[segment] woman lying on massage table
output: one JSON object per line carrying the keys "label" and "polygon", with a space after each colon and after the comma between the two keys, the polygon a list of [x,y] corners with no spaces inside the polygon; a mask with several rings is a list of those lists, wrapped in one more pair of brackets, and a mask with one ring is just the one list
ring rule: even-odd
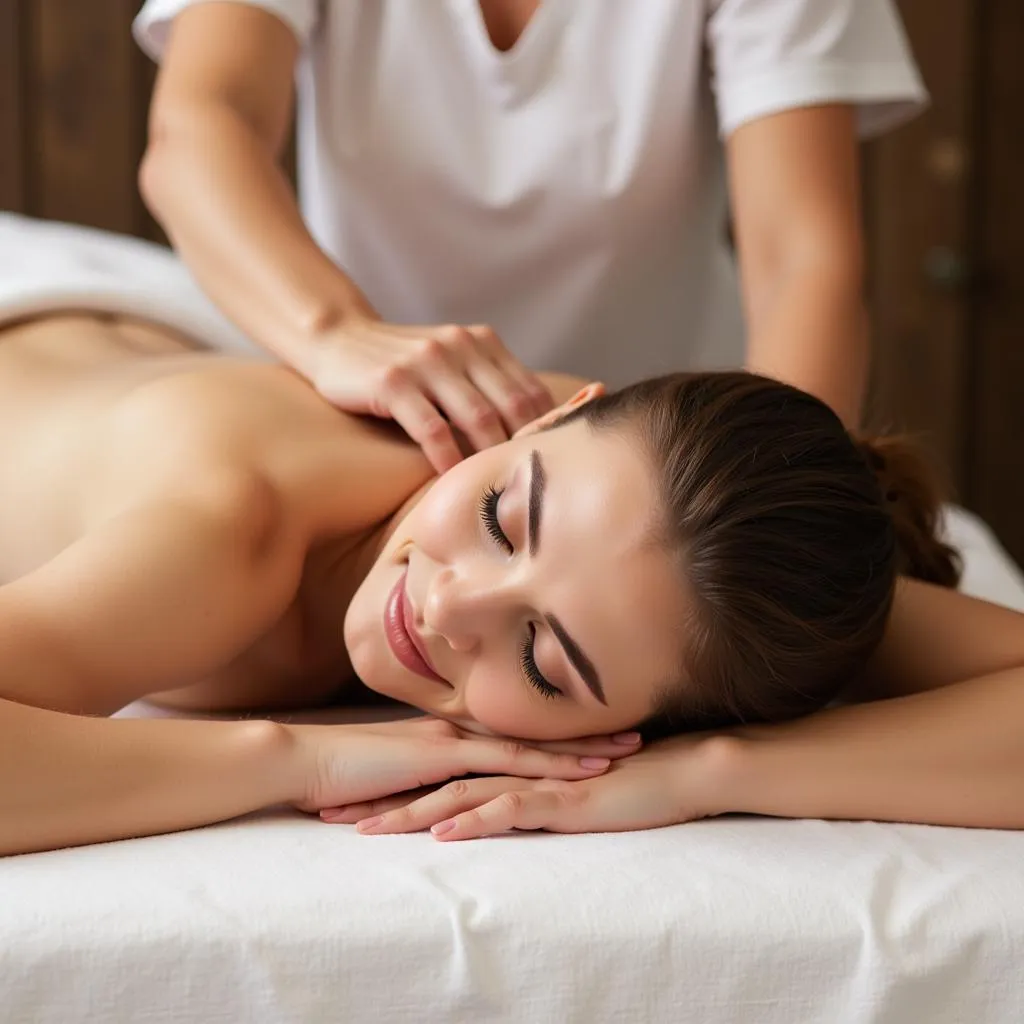
{"label": "woman lying on massage table", "polygon": [[[651,827],[730,811],[1005,827],[1024,827],[1024,617],[925,582],[895,581],[899,571],[947,586],[956,580],[951,555],[932,535],[935,508],[911,458],[893,442],[856,445],[824,404],[789,387],[742,373],[672,376],[607,396],[592,384],[509,442],[472,455],[436,481],[421,451],[381,423],[338,413],[287,368],[205,352],[165,329],[109,316],[41,315],[0,331],[0,817],[0,853],[16,853],[184,829],[285,802],[337,822],[388,811],[372,832],[429,828],[452,839],[512,828],[607,830]],[[144,695],[178,709],[269,709],[339,701],[355,680],[428,713],[428,720],[369,726],[292,725],[263,721],[130,720],[103,717]],[[683,733],[645,746],[622,730]],[[425,796],[415,788],[472,775]],[[841,695],[850,705],[820,710]]]}

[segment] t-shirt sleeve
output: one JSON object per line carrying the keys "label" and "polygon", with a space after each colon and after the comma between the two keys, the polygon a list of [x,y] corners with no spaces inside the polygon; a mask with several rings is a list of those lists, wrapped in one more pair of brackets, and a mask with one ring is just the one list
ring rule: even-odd
{"label": "t-shirt sleeve", "polygon": [[860,135],[876,135],[911,117],[927,104],[927,96],[901,23],[890,0],[709,0],[707,42],[721,135],[726,137],[747,121],[789,109],[824,103],[850,103],[857,106]]}
{"label": "t-shirt sleeve", "polygon": [[[204,0],[146,0],[133,22],[132,31],[137,43],[155,62],[162,58],[173,20],[184,9],[204,2]],[[231,0],[261,9],[278,18],[291,29],[302,46],[307,43],[315,28],[319,17],[320,0]]]}

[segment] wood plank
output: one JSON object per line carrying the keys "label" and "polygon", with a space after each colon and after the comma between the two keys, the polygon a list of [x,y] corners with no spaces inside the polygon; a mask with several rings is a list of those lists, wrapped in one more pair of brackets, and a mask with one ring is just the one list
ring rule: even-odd
{"label": "wood plank", "polygon": [[143,222],[135,178],[140,143],[136,110],[143,101],[136,88],[136,60],[129,27],[138,4],[133,0],[33,0],[30,83],[33,91],[33,128],[31,154],[33,165],[33,212],[40,216],[89,224],[118,231],[135,232]]}
{"label": "wood plank", "polygon": [[28,0],[0,0],[0,210],[25,211],[25,144],[23,34]]}
{"label": "wood plank", "polygon": [[869,422],[914,431],[933,449],[961,491],[965,482],[966,441],[971,413],[964,384],[969,372],[969,288],[955,281],[941,282],[943,273],[955,278],[957,259],[969,260],[971,180],[976,16],[971,0],[901,0],[899,6],[932,100],[930,108],[911,123],[867,146],[865,217],[868,231],[870,296],[875,357],[874,408]]}
{"label": "wood plank", "polygon": [[985,5],[982,42],[985,56],[981,70],[981,105],[984,129],[979,157],[981,197],[978,237],[986,286],[977,311],[976,326],[977,371],[975,375],[976,431],[971,470],[972,505],[990,522],[1015,558],[1024,565],[1024,209],[1020,201],[1020,188],[1024,175],[1024,133],[1021,126],[1021,111],[1024,106],[1024,7],[1019,0],[991,0]]}

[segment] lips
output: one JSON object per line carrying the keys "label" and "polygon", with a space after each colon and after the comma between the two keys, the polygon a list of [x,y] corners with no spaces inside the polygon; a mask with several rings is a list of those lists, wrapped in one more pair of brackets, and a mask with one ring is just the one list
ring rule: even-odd
{"label": "lips", "polygon": [[405,570],[392,589],[386,602],[383,621],[385,634],[392,651],[399,663],[412,672],[435,681],[446,682],[431,666],[421,639],[416,632],[413,617],[413,610],[407,599],[406,590],[406,581],[408,570]]}

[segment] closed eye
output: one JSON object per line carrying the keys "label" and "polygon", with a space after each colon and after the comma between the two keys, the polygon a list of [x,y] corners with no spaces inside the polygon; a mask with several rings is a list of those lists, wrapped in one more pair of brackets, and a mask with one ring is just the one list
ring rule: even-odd
{"label": "closed eye", "polygon": [[[528,634],[521,643],[519,661],[522,674],[526,681],[545,697],[551,698],[563,695],[562,691],[550,683],[541,672],[534,659],[534,646],[536,634],[536,628],[531,622]],[[503,492],[492,485],[485,490],[480,502],[480,515],[487,531],[497,545],[510,556],[515,553],[514,546],[501,527],[498,517],[498,505]]]}
{"label": "closed eye", "polygon": [[491,484],[483,494],[480,503],[480,515],[487,531],[497,545],[510,555],[514,554],[515,548],[501,527],[498,517],[498,504],[503,493]]}

